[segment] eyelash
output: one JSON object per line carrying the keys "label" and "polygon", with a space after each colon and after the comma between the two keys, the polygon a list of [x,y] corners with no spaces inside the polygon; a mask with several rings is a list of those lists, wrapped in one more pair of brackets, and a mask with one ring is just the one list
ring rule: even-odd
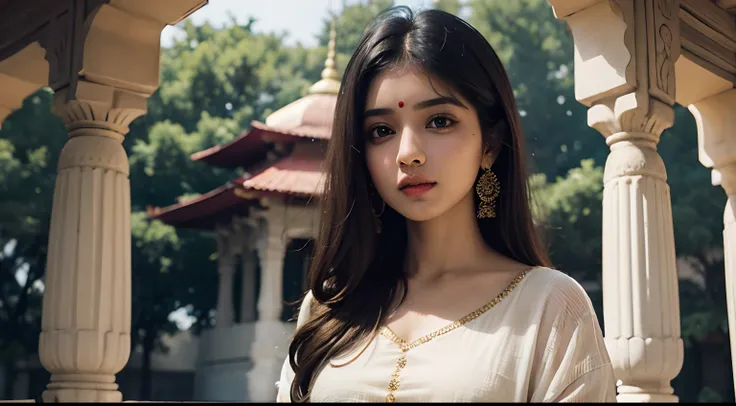
{"label": "eyelash", "polygon": [[[368,136],[373,140],[378,140],[387,136],[395,134],[387,125],[381,124],[377,124],[370,128],[368,132]],[[443,130],[451,127],[458,123],[456,122],[458,121],[446,114],[441,114],[432,115],[428,121],[428,125],[432,123],[437,119],[445,119],[448,123],[443,127],[428,127],[433,129]],[[374,132],[380,128],[385,128],[392,132],[382,137],[374,136]]]}

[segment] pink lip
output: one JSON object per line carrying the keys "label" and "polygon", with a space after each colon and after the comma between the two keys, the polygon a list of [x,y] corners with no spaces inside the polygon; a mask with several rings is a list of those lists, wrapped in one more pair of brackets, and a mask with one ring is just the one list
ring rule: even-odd
{"label": "pink lip", "polygon": [[433,188],[435,185],[435,183],[422,183],[420,184],[412,185],[404,187],[401,190],[404,194],[410,197],[418,197],[423,195]]}

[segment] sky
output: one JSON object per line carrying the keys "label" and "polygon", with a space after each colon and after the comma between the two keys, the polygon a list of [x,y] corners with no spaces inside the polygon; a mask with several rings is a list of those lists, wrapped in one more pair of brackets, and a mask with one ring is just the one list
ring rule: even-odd
{"label": "sky", "polygon": [[[246,23],[249,17],[254,17],[258,20],[254,27],[256,32],[288,32],[287,44],[292,45],[300,42],[306,47],[314,47],[317,43],[316,38],[323,26],[324,21],[333,6],[334,12],[339,12],[344,1],[348,4],[354,4],[366,0],[209,0],[209,4],[200,9],[188,18],[198,25],[208,20],[213,26],[218,27],[229,20],[229,13],[233,14],[239,22]],[[167,47],[172,43],[173,39],[182,34],[182,30],[178,27],[168,26],[163,30],[161,38],[162,46]],[[397,0],[394,4],[410,6],[412,9],[429,8],[432,0]]]}

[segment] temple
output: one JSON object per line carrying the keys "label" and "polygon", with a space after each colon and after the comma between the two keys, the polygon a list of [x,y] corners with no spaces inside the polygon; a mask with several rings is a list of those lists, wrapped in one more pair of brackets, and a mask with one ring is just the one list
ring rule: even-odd
{"label": "temple", "polygon": [[213,231],[217,241],[218,253],[219,292],[215,328],[202,334],[195,390],[199,399],[218,400],[246,399],[250,401],[270,401],[275,399],[275,386],[293,328],[294,307],[282,305],[299,299],[306,289],[306,273],[312,253],[312,241],[317,228],[316,203],[322,190],[322,161],[331,132],[334,112],[340,84],[339,75],[335,68],[335,28],[333,23],[326,61],[321,80],[311,86],[307,95],[274,112],[264,122],[253,121],[250,129],[229,143],[212,147],[192,155],[191,159],[209,165],[225,168],[242,168],[244,175],[216,189],[190,200],[167,207],[149,209],[149,217],[177,227]]}

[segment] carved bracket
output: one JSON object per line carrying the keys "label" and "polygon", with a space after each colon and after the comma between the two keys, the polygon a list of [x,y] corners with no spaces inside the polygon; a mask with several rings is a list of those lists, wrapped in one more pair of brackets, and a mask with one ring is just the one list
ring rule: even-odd
{"label": "carved bracket", "polygon": [[[551,1],[558,17],[562,16],[568,24],[575,40],[575,88],[577,100],[587,106],[607,104],[615,117],[619,118],[626,114],[625,109],[637,108],[636,116],[649,115],[654,108],[649,104],[652,99],[672,107],[675,99],[675,85],[674,64],[680,53],[679,32],[679,0],[591,1],[578,0],[569,2]],[[627,100],[618,101],[619,97]],[[572,8],[573,3],[578,9]]]}
{"label": "carved bracket", "polygon": [[721,172],[722,169],[736,165],[736,116],[733,112],[736,108],[736,89],[732,89],[702,100],[688,106],[696,121],[698,132],[699,160],[705,167],[713,168],[713,184],[722,186],[728,195],[736,195],[736,179],[730,174],[735,171],[730,170]]}

